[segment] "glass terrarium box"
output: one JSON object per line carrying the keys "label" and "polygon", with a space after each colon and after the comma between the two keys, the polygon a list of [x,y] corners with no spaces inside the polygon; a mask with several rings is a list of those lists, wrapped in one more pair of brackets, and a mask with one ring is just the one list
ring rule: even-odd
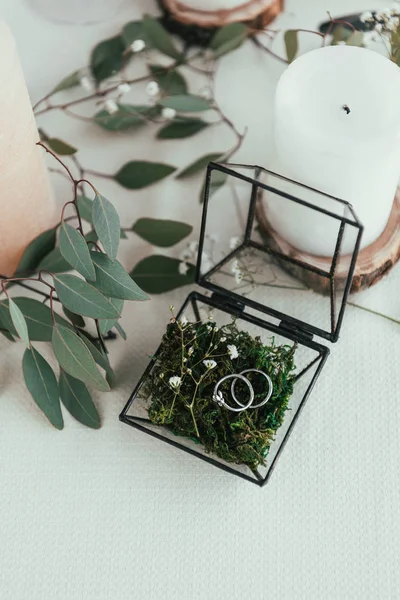
{"label": "glass terrarium box", "polygon": [[[362,236],[362,226],[348,203],[287,179],[260,167],[211,163],[207,170],[196,274],[197,289],[191,292],[178,312],[173,311],[160,345],[122,412],[119,419],[131,426],[228,472],[262,486],[267,482],[328,357],[329,350],[323,341],[337,342]],[[160,443],[159,452],[167,450]]]}

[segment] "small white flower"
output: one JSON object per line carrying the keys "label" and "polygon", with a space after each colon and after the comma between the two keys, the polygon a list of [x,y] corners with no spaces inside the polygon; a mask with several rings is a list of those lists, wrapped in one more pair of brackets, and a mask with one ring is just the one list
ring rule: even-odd
{"label": "small white flower", "polygon": [[236,346],[234,345],[228,345],[227,350],[231,360],[233,360],[239,357],[239,354]]}
{"label": "small white flower", "polygon": [[213,330],[214,332],[218,332],[218,328],[216,325]]}
{"label": "small white flower", "polygon": [[187,374],[191,375],[192,374],[192,370],[189,368],[186,370]]}
{"label": "small white flower", "polygon": [[173,120],[177,114],[175,109],[167,107],[164,107],[162,110],[162,117],[168,120]]}
{"label": "small white flower", "polygon": [[104,104],[105,110],[111,115],[116,113],[119,109],[118,110],[118,105],[114,99],[107,99]]}
{"label": "small white flower", "polygon": [[230,249],[234,250],[235,249],[239,247],[241,243],[241,239],[239,237],[235,236],[230,238]]}
{"label": "small white flower", "polygon": [[129,83],[125,82],[123,83],[122,83],[118,86],[117,90],[120,94],[124,94],[128,93],[131,89],[131,85]]}
{"label": "small white flower", "polygon": [[87,76],[82,76],[80,79],[80,84],[83,89],[88,92],[93,92],[95,89],[94,81]]}
{"label": "small white flower", "polygon": [[206,328],[208,332],[211,332],[213,329],[209,324]]}
{"label": "small white flower", "polygon": [[171,388],[177,390],[179,389],[182,382],[182,381],[181,377],[177,376],[174,376],[169,379],[169,384]]}
{"label": "small white flower", "polygon": [[364,43],[367,45],[371,43],[379,41],[379,34],[376,32],[374,31],[364,32]]}
{"label": "small white flower", "polygon": [[370,11],[366,11],[362,13],[360,17],[360,21],[364,23],[369,21],[373,20],[373,16],[371,12]]}
{"label": "small white flower", "polygon": [[160,379],[163,379],[164,377],[164,373],[162,373],[159,375]]}
{"label": "small white flower", "polygon": [[186,326],[188,323],[188,318],[187,320],[186,316],[182,316],[180,320],[180,323],[182,326]]}
{"label": "small white flower", "polygon": [[185,356],[183,359],[183,363],[186,363],[188,360]]}
{"label": "small white flower", "polygon": [[206,367],[209,371],[210,370],[214,369],[217,365],[216,361],[212,360],[208,359],[210,360],[204,360],[203,363]]}
{"label": "small white flower", "polygon": [[374,28],[377,33],[381,33],[383,29],[383,25],[381,23],[377,23]]}
{"label": "small white flower", "polygon": [[209,87],[205,87],[200,90],[200,96],[204,98],[205,99],[210,100],[212,97],[212,92],[210,88]]}
{"label": "small white flower", "polygon": [[344,41],[338,41],[336,45],[341,46],[345,46],[348,44]]}
{"label": "small white flower", "polygon": [[160,89],[158,83],[155,81],[151,81],[147,84],[146,88],[146,92],[148,95],[149,96],[154,98],[154,97],[158,96]]}
{"label": "small white flower", "polygon": [[214,264],[210,257],[205,253],[203,253],[202,256],[201,268],[203,273],[206,273],[211,270],[214,266]]}
{"label": "small white flower", "polygon": [[183,261],[189,260],[193,258],[193,254],[187,246],[180,254],[179,258]]}
{"label": "small white flower", "polygon": [[188,351],[188,353],[189,357],[193,355],[194,352],[194,348],[192,347],[190,347]]}
{"label": "small white flower", "polygon": [[222,338],[221,336],[220,342],[223,343],[226,341],[226,337],[224,335]]}
{"label": "small white flower", "polygon": [[137,53],[142,51],[144,50],[146,46],[145,41],[141,39],[138,39],[133,41],[130,47],[133,53]]}
{"label": "small white flower", "polygon": [[189,267],[185,261],[180,262],[178,269],[180,275],[185,276],[187,273],[189,269]]}

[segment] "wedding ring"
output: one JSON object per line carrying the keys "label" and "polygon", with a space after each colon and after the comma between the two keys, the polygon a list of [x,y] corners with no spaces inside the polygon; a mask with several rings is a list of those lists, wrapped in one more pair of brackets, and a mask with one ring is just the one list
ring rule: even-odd
{"label": "wedding ring", "polygon": [[[241,376],[237,375],[237,378],[239,378],[247,373],[254,372],[259,374],[265,377],[268,383],[269,388],[267,396],[257,405],[251,404],[250,408],[254,409],[259,408],[263,406],[268,402],[272,395],[273,389],[273,384],[271,378],[267,374],[260,370],[256,369],[248,369],[241,372],[240,375]],[[244,406],[237,398],[235,392],[235,387],[237,382],[236,378],[232,383],[231,388],[231,395],[234,400],[239,406],[243,407],[242,410],[245,410]],[[254,389],[253,391],[253,397],[254,395]],[[249,409],[249,406],[245,407]]]}
{"label": "wedding ring", "polygon": [[[224,407],[229,410],[235,412],[241,412],[245,410],[251,406],[255,396],[253,387],[247,378],[240,374],[230,374],[221,378],[215,386],[212,398],[219,406]],[[228,405],[225,401],[222,392],[218,391],[222,383],[230,379],[235,379],[235,381],[238,379],[242,380],[247,386],[249,389],[250,395],[250,399],[247,405],[236,402],[241,408],[236,408]]]}

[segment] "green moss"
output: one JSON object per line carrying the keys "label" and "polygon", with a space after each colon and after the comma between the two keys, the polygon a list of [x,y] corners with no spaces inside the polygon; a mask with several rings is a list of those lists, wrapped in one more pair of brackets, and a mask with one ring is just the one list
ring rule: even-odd
{"label": "green moss", "polygon": [[[142,389],[142,394],[151,401],[148,410],[149,418],[154,424],[166,427],[176,435],[183,436],[203,445],[207,453],[214,454],[228,462],[247,465],[253,470],[263,465],[276,432],[282,423],[293,391],[295,346],[277,345],[273,339],[265,346],[259,337],[253,338],[246,332],[238,330],[236,322],[218,329],[214,322],[181,324],[173,319],[163,338],[160,350],[156,358],[156,363]],[[261,370],[270,376],[273,383],[273,394],[267,404],[262,407],[235,413],[217,405],[212,399],[215,385],[223,376],[252,368]],[[254,405],[263,400],[268,390],[267,380],[256,373],[249,376],[255,392]],[[248,388],[241,382],[236,382],[237,397],[245,404],[248,400]],[[236,346],[239,357],[231,360],[228,350],[229,345]],[[169,383],[171,377],[180,377],[181,383],[175,390]],[[231,380],[220,388],[228,401]],[[203,360],[214,360],[217,364],[213,369],[207,369]]]}

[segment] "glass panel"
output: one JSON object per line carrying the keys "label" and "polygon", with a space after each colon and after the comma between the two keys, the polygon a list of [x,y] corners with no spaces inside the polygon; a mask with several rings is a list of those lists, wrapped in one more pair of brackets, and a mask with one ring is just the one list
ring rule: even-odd
{"label": "glass panel", "polygon": [[[283,422],[278,429],[270,446],[265,455],[265,464],[254,470],[245,465],[228,462],[214,454],[208,454],[202,445],[192,440],[176,435],[166,427],[153,424],[148,417],[148,410],[153,399],[146,395],[143,377],[126,413],[130,424],[136,424],[166,441],[167,440],[183,449],[189,449],[199,457],[203,457],[228,470],[252,480],[257,483],[263,483],[268,476],[271,468],[280,451],[289,431],[295,422],[310,385],[317,375],[324,357],[321,347],[299,344],[295,351],[295,362],[296,366],[293,393],[290,398]],[[190,322],[209,322],[210,317],[216,322],[219,328],[232,322],[232,315],[227,311],[217,308],[209,303],[207,298],[192,294],[183,308],[180,314],[185,316]],[[246,331],[253,337],[259,336],[264,345],[270,343],[273,337],[276,345],[293,345],[293,341],[284,335],[270,330],[267,324],[262,327],[250,321],[252,315],[243,315],[235,321],[240,331]],[[165,448],[160,445],[160,451],[165,452]],[[227,409],[221,408],[222,412]],[[213,402],[211,397],[209,403]]]}
{"label": "glass panel", "polygon": [[[342,301],[359,229],[347,204],[283,178],[258,167],[245,169],[234,165],[233,169],[211,170],[209,181],[209,192],[203,226],[201,243],[200,283],[219,291],[245,298],[246,303],[277,316],[294,318],[301,325],[306,324],[309,330],[329,338],[333,338],[341,307],[337,300]],[[342,282],[334,281],[334,273],[338,267],[338,250],[340,246]],[[347,271],[343,266],[348,260]],[[337,291],[342,292],[336,300]]]}

